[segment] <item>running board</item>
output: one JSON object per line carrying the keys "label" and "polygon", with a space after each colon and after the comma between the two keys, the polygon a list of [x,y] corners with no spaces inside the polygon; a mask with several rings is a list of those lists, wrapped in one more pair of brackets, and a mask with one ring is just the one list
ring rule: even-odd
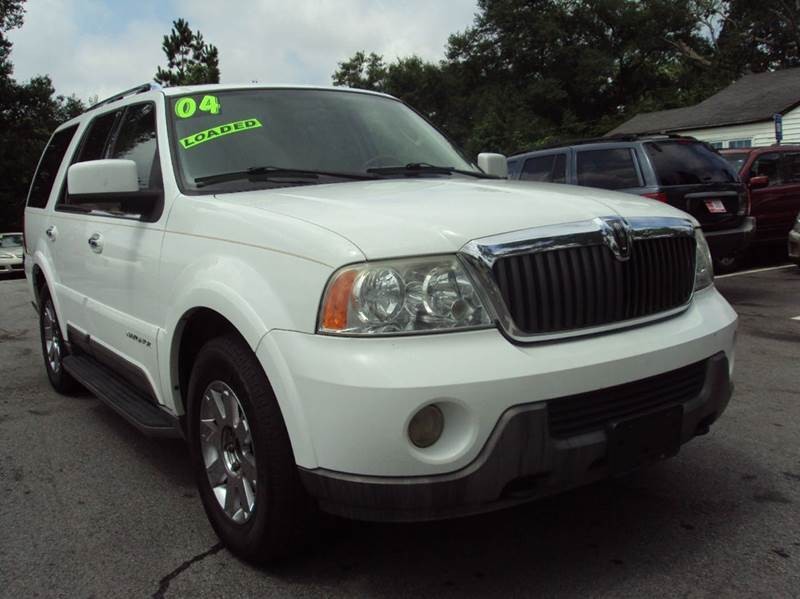
{"label": "running board", "polygon": [[92,393],[146,435],[156,437],[183,438],[177,420],[158,407],[149,396],[139,390],[91,357],[79,354],[72,354],[64,358],[62,363],[65,370]]}

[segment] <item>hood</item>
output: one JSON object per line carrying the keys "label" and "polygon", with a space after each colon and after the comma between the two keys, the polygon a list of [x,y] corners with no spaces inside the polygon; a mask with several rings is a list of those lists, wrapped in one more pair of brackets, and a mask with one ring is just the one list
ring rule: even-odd
{"label": "hood", "polygon": [[220,195],[220,200],[300,219],[332,231],[350,240],[370,259],[454,252],[470,241],[479,238],[528,228],[588,220],[600,216],[646,217],[661,216],[681,216],[694,221],[690,216],[665,204],[638,196],[577,186],[513,181],[430,178],[426,179],[395,179],[341,183],[244,192]]}

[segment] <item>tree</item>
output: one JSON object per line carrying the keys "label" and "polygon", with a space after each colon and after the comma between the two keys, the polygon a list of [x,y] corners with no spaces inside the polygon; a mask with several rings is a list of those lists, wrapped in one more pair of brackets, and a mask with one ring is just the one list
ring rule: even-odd
{"label": "tree", "polygon": [[450,35],[444,58],[439,63],[427,63],[415,57],[402,58],[386,66],[382,56],[360,52],[340,64],[333,76],[334,84],[383,91],[397,96],[419,109],[471,153],[486,150],[512,152],[549,142],[601,135],[638,112],[685,106],[701,101],[745,73],[800,65],[800,3],[795,0],[764,0],[756,5],[749,0],[479,0],[475,21],[466,30]]}
{"label": "tree", "polygon": [[182,19],[173,22],[173,28],[169,34],[163,37],[162,48],[167,58],[167,69],[158,68],[154,79],[163,85],[168,86],[188,85],[210,83],[219,83],[220,77],[218,51],[216,47],[205,42],[201,33],[192,31],[187,21]]}
{"label": "tree", "polygon": [[31,179],[43,148],[55,128],[62,122],[86,110],[83,102],[75,97],[56,96],[50,78],[46,76],[38,76],[23,84],[18,83],[12,78],[13,68],[10,58],[11,45],[6,36],[8,30],[22,25],[24,11],[22,0],[0,0],[0,232],[21,229],[24,205]]}

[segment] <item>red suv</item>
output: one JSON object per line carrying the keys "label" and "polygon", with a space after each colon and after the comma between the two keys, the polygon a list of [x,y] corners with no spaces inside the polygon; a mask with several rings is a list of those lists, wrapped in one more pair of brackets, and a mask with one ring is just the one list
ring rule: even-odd
{"label": "red suv", "polygon": [[800,209],[800,146],[790,146],[786,145],[754,148],[720,150],[720,152],[738,171],[743,182],[748,187],[750,198],[750,214],[756,218],[755,243],[778,242],[785,244]]}

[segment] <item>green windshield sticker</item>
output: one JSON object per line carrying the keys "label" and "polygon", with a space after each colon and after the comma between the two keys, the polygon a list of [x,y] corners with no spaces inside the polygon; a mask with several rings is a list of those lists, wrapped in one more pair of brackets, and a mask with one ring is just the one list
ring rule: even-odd
{"label": "green windshield sticker", "polygon": [[241,132],[257,128],[262,127],[261,123],[258,119],[252,118],[221,125],[195,133],[179,140],[180,143],[184,149],[188,149],[216,138],[234,133]]}
{"label": "green windshield sticker", "polygon": [[[190,97],[182,97],[175,104],[175,112],[178,117],[183,119],[192,117],[196,113],[198,106],[196,100]],[[204,95],[201,100],[199,106],[200,111],[212,114],[220,114],[220,104],[218,97],[211,95]]]}

